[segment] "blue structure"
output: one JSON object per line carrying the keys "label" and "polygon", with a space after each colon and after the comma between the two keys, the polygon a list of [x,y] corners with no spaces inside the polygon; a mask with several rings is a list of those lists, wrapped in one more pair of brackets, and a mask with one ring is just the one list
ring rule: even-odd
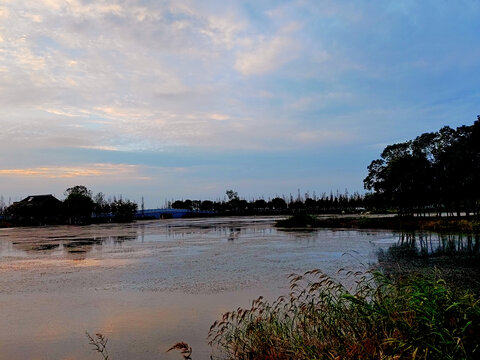
{"label": "blue structure", "polygon": [[211,214],[214,212],[206,211],[194,211],[187,209],[147,209],[143,210],[138,210],[136,213],[136,218],[154,218],[158,219],[167,218],[181,218],[189,214]]}

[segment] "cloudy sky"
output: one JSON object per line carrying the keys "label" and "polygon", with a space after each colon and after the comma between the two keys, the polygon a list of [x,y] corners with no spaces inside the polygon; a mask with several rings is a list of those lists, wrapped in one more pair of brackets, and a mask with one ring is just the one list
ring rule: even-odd
{"label": "cloudy sky", "polygon": [[387,144],[407,140],[427,131],[434,131],[445,125],[472,124],[480,110],[480,2],[475,0],[388,0],[234,1],[206,0],[0,0],[0,194],[13,201],[30,194],[53,193],[62,199],[65,188],[81,183],[94,191],[139,200],[144,195],[147,208],[163,204],[166,198],[219,198],[231,187],[247,198],[303,192],[362,191],[366,168]]}

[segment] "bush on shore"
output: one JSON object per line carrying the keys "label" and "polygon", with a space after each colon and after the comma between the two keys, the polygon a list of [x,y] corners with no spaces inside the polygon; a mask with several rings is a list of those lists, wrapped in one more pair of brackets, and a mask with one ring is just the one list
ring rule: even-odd
{"label": "bush on shore", "polygon": [[318,223],[318,219],[314,216],[308,214],[304,212],[300,212],[286,219],[280,220],[277,221],[275,227],[291,228],[313,228],[317,227]]}

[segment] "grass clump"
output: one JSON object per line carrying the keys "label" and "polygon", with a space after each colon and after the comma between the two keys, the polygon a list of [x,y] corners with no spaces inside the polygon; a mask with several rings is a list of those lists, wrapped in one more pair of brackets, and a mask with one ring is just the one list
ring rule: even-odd
{"label": "grass clump", "polygon": [[281,297],[272,303],[265,301],[261,297],[253,301],[250,309],[239,309],[224,314],[221,320],[214,323],[209,331],[209,340],[218,358],[237,360],[301,359],[480,359],[480,302],[475,296],[467,292],[459,293],[451,290],[444,281],[435,277],[410,276],[393,280],[375,271],[355,275],[356,287],[352,293],[317,269],[301,275],[291,275],[291,294],[287,297]]}

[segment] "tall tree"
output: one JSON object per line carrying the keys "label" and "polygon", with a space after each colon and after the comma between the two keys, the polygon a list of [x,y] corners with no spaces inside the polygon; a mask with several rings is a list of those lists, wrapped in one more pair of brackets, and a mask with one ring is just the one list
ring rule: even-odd
{"label": "tall tree", "polygon": [[387,206],[397,207],[404,214],[419,213],[435,209],[439,212],[445,211],[459,215],[462,211],[478,213],[479,204],[480,162],[480,116],[472,126],[463,126],[453,129],[447,126],[434,133],[425,133],[410,141],[387,146],[381,154],[381,158],[372,161],[368,168],[368,174],[364,181],[364,185],[367,190],[373,191],[373,195],[370,199],[380,200]]}
{"label": "tall tree", "polygon": [[81,224],[90,223],[92,214],[95,204],[92,198],[92,192],[82,185],[77,185],[67,189],[65,193],[66,197],[64,201],[65,208],[70,221],[70,223]]}

